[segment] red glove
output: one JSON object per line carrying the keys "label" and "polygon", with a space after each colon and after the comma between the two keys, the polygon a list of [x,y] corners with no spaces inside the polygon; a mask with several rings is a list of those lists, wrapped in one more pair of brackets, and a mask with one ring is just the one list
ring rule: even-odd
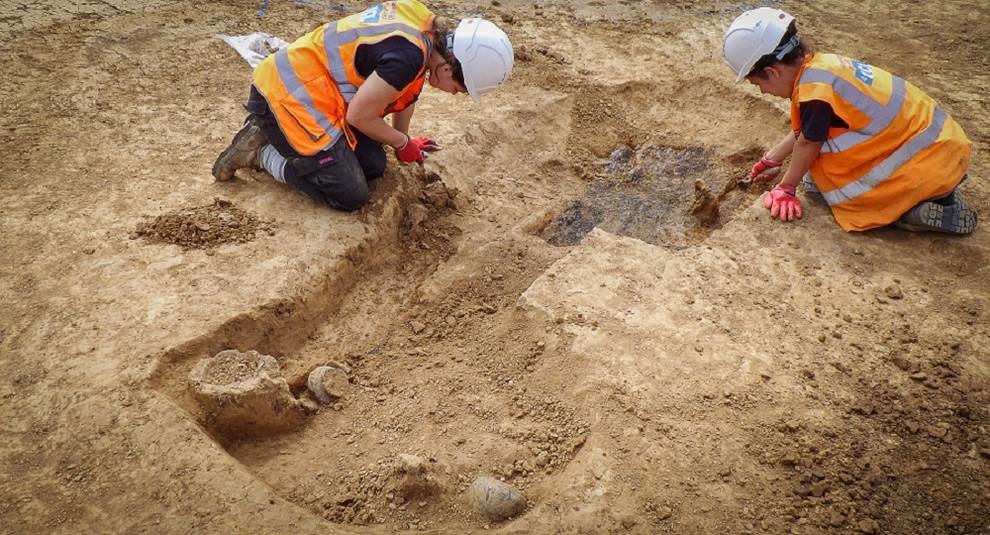
{"label": "red glove", "polygon": [[791,221],[802,218],[802,210],[800,201],[795,195],[795,186],[779,184],[764,196],[764,204],[765,208],[769,209],[771,217],[783,221]]}
{"label": "red glove", "polygon": [[770,180],[776,176],[779,173],[782,162],[778,161],[772,160],[765,154],[760,159],[752,168],[750,172],[750,179],[759,182],[765,182]]}
{"label": "red glove", "polygon": [[424,161],[425,151],[435,151],[441,148],[430,138],[426,137],[410,138],[407,134],[407,140],[404,145],[395,149],[397,158],[400,162],[409,163],[415,163]]}

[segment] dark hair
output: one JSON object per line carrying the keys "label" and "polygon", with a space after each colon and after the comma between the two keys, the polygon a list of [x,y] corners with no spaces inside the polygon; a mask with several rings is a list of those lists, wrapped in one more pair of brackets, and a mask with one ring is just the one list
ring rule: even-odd
{"label": "dark hair", "polygon": [[761,57],[754,65],[750,72],[746,75],[747,77],[754,76],[761,78],[766,78],[767,76],[763,69],[778,63],[782,63],[788,65],[793,65],[799,62],[808,54],[814,52],[809,45],[797,37],[797,32],[796,21],[791,21],[790,25],[778,44],[777,49],[778,51],[792,39],[798,40],[793,49],[786,53],[781,59],[777,59],[775,51]]}
{"label": "dark hair", "polygon": [[463,71],[460,61],[454,55],[448,46],[448,34],[452,33],[452,30],[448,30],[451,21],[445,18],[435,16],[433,24],[433,44],[434,48],[445,60],[452,67],[454,80],[463,86],[465,85]]}
{"label": "dark hair", "polygon": [[455,59],[451,64],[453,68],[453,72],[452,73],[454,80],[458,82],[461,86],[466,87],[462,66],[460,62]]}

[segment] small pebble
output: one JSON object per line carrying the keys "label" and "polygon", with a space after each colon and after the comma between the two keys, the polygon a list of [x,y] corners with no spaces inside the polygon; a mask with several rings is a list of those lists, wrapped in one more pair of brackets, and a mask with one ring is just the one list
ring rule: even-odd
{"label": "small pebble", "polygon": [[885,295],[889,298],[894,300],[898,300],[904,297],[902,292],[899,287],[895,286],[889,286],[884,289]]}

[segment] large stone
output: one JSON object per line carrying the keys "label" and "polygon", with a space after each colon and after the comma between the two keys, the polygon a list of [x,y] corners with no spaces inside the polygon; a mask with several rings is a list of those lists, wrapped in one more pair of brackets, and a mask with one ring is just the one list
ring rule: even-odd
{"label": "large stone", "polygon": [[229,439],[234,438],[255,437],[283,433],[296,429],[305,419],[305,412],[301,404],[292,394],[275,358],[254,351],[242,352],[234,350],[225,350],[212,357],[201,360],[190,373],[189,382],[195,396],[203,410],[202,423],[213,432]]}
{"label": "large stone", "polygon": [[478,512],[490,520],[499,521],[510,519],[525,511],[527,504],[526,498],[517,490],[508,484],[491,477],[484,476],[478,478],[473,482],[468,491],[469,498],[472,504]]}

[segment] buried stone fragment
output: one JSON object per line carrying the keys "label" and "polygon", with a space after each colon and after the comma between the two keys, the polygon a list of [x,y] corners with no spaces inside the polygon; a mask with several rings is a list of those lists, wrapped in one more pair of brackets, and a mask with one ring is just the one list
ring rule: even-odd
{"label": "buried stone fragment", "polygon": [[527,504],[526,498],[513,486],[488,476],[484,476],[476,479],[471,485],[468,491],[469,500],[478,512],[492,521],[501,521],[515,517],[525,511]]}
{"label": "buried stone fragment", "polygon": [[293,396],[276,360],[272,357],[254,351],[242,352],[235,350],[225,350],[212,357],[202,359],[190,373],[189,384],[203,411],[203,424],[208,428],[228,438],[254,437],[287,432],[298,428],[305,421],[305,412],[301,403]]}
{"label": "buried stone fragment", "polygon": [[348,385],[348,379],[347,374],[344,370],[337,366],[329,365],[324,365],[313,369],[308,376],[307,381],[307,387],[315,398],[320,402],[326,404],[331,403],[343,397]]}

